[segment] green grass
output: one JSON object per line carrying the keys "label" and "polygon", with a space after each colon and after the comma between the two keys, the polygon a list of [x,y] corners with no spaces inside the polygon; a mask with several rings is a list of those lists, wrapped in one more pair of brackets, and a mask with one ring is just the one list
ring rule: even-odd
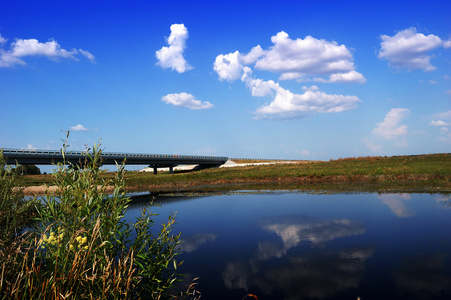
{"label": "green grass", "polygon": [[[179,191],[222,191],[242,189],[286,189],[340,191],[366,191],[370,192],[401,191],[451,192],[451,154],[433,154],[425,155],[382,157],[371,157],[349,158],[318,162],[302,162],[290,164],[281,164],[208,169],[192,172],[176,172],[172,174],[161,172],[157,175],[141,172],[126,172],[126,178],[127,186],[133,189],[158,192]],[[24,185],[37,185],[40,178],[44,181],[49,181],[48,177],[42,176],[22,177],[20,182]],[[114,174],[108,173],[103,176],[113,176]]]}

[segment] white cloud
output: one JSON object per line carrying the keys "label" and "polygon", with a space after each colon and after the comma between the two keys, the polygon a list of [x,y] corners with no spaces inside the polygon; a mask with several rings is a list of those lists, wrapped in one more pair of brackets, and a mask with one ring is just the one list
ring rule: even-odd
{"label": "white cloud", "polygon": [[251,66],[255,63],[255,69],[272,72],[279,73],[279,80],[291,80],[333,83],[366,83],[365,77],[355,70],[352,53],[343,45],[339,45],[334,41],[319,40],[309,36],[302,39],[291,40],[286,32],[281,31],[270,39],[274,45],[265,50],[259,45],[253,47],[249,53],[243,55],[238,51],[227,54],[221,54],[216,57],[213,68],[218,75],[220,80],[231,82],[240,79],[249,89],[254,97],[272,96],[273,100],[270,104],[259,107],[255,112],[255,119],[281,119],[302,117],[310,114],[321,113],[339,112],[355,108],[360,99],[356,96],[329,94],[319,91],[318,87],[314,86],[305,90],[303,94],[296,94],[289,91],[273,80],[268,80],[253,78]]}
{"label": "white cloud", "polygon": [[240,56],[240,59],[243,64],[247,65],[255,63],[257,60],[265,54],[265,51],[260,47],[262,46],[258,45],[251,49],[251,51],[246,55],[244,55]]}
{"label": "white cloud", "polygon": [[442,46],[445,48],[449,48],[450,41],[444,41],[438,36],[431,34],[427,36],[421,33],[417,33],[416,28],[410,28],[399,32],[392,37],[385,35],[381,35],[381,50],[379,53],[378,57],[388,60],[389,64],[397,69],[405,69],[412,70],[419,69],[425,71],[432,71],[437,68],[430,63],[431,56],[427,53]]}
{"label": "white cloud", "polygon": [[325,113],[340,112],[355,108],[357,104],[360,100],[355,96],[333,95],[322,92],[315,86],[302,88],[305,92],[302,94],[295,94],[286,89],[282,88],[279,84],[271,80],[267,81],[252,78],[252,72],[249,67],[245,67],[244,75],[242,76],[242,80],[250,89],[253,96],[261,97],[271,95],[274,97],[272,101],[269,105],[262,106],[255,111],[255,119],[278,119],[295,118],[317,113]]}
{"label": "white cloud", "polygon": [[83,125],[79,124],[78,125],[70,127],[69,130],[74,131],[90,131],[89,129],[84,127]]}
{"label": "white cloud", "polygon": [[78,54],[76,49],[69,51],[61,48],[61,47],[55,40],[51,40],[47,42],[42,43],[35,39],[18,39],[11,44],[12,48],[12,54],[17,57],[40,55],[45,56],[51,58],[55,58],[59,57],[75,59],[74,54]]}
{"label": "white cloud", "polygon": [[293,40],[289,38],[288,34],[282,31],[270,39],[274,45],[267,50],[263,50],[260,45],[255,47],[247,54],[243,55],[237,51],[233,53],[217,55],[214,65],[214,70],[218,73],[220,80],[234,81],[240,78],[244,66],[248,66],[255,63],[255,69],[259,70],[268,71],[281,74],[279,80],[286,80],[299,79],[306,82],[311,76],[329,76],[329,79],[321,78],[317,78],[316,81],[329,82],[345,82],[364,83],[366,80],[363,75],[355,71],[352,53],[347,49],[345,45],[339,45],[334,41],[319,40],[310,36],[300,39]]}
{"label": "white cloud", "polygon": [[93,55],[89,52],[82,49],[77,50],[84,56],[90,60],[91,62],[95,62],[95,59],[94,55]]}
{"label": "white cloud", "polygon": [[157,64],[164,68],[170,68],[180,73],[185,73],[183,72],[193,69],[184,58],[183,53],[186,47],[186,39],[188,39],[188,31],[184,24],[174,24],[170,26],[171,33],[167,41],[169,47],[162,47],[160,50],[156,51],[156,56],[158,60]]}
{"label": "white cloud", "polygon": [[440,127],[440,131],[441,135],[438,139],[440,142],[451,143],[451,131],[450,133],[451,125],[451,110],[448,110],[448,111],[435,114],[431,116],[432,119],[429,124],[430,126],[439,127]]}
{"label": "white cloud", "polygon": [[377,127],[373,130],[373,134],[380,137],[384,139],[390,140],[396,137],[405,136],[407,133],[407,125],[400,124],[402,120],[410,114],[410,110],[403,108],[393,108],[386,114],[383,122],[377,124]]}
{"label": "white cloud", "polygon": [[237,50],[236,52],[223,55],[222,54],[217,56],[214,63],[214,69],[219,76],[219,78],[222,82],[223,80],[230,81],[234,81],[238,79],[242,76],[243,69],[243,65],[239,62],[239,58],[240,54]]}
{"label": "white cloud", "polygon": [[[279,80],[290,80],[299,79],[303,77],[304,75],[303,73],[293,72],[287,72],[280,75]],[[303,81],[308,81],[304,79],[303,79]]]}
{"label": "white cloud", "polygon": [[[22,58],[30,56],[43,56],[53,60],[57,60],[60,58],[78,60],[75,56],[80,53],[92,61],[94,61],[94,56],[90,53],[81,49],[79,50],[73,49],[69,51],[61,47],[56,40],[51,39],[48,42],[42,43],[35,39],[17,39],[10,44],[10,49],[8,50],[0,49],[0,67],[11,67],[15,65],[26,65],[25,61]],[[6,39],[0,36],[0,45],[6,44]]]}
{"label": "white cloud", "polygon": [[184,92],[182,93],[177,93],[169,94],[161,98],[162,101],[175,106],[185,107],[196,110],[201,109],[208,109],[214,107],[211,103],[207,101],[203,102],[199,100],[196,100],[194,96],[190,94]]}
{"label": "white cloud", "polygon": [[329,82],[345,83],[346,82],[365,83],[366,79],[362,74],[357,72],[355,70],[345,73],[341,73],[331,74],[329,77]]}
{"label": "white cloud", "polygon": [[437,127],[440,127],[451,126],[451,123],[447,123],[441,120],[434,120],[430,122],[429,125]]}
{"label": "white cloud", "polygon": [[7,39],[3,37],[2,36],[0,33],[0,45],[2,45],[6,43],[7,41]]}
{"label": "white cloud", "polygon": [[[255,68],[259,70],[271,71],[278,73],[282,73],[281,77],[286,79],[285,73],[293,74],[294,73],[301,76],[344,74],[354,72],[354,76],[342,76],[341,81],[362,82],[363,75],[357,73],[355,70],[352,53],[347,49],[345,45],[339,45],[334,41],[330,42],[323,39],[321,40],[308,36],[303,39],[298,39],[294,40],[290,39],[287,33],[282,31],[270,39],[274,45],[259,59],[255,62]],[[356,76],[355,72],[360,75]],[[359,77],[357,81],[355,79]]]}

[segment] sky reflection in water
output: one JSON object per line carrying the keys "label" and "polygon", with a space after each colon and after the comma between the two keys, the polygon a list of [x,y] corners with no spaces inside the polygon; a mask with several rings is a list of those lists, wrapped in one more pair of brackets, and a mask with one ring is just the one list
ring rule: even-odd
{"label": "sky reflection in water", "polygon": [[[177,211],[177,230],[182,232],[182,255],[178,258],[185,261],[181,269],[187,276],[186,281],[199,276],[199,289],[202,293],[202,299],[242,299],[246,293],[255,293],[259,299],[355,299],[359,296],[363,299],[451,299],[451,196],[423,194],[356,194],[316,195],[297,193],[262,193],[264,194],[228,195],[181,199],[151,209],[160,215],[157,223],[161,223],[169,213]],[[141,204],[130,207],[126,217],[133,219],[139,212]]]}

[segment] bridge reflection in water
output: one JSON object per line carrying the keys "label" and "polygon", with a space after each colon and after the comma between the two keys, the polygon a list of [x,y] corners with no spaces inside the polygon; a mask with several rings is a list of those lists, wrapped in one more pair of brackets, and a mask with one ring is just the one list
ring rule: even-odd
{"label": "bridge reflection in water", "polygon": [[[227,157],[209,156],[181,155],[155,154],[133,153],[105,152],[101,152],[101,161],[102,165],[113,165],[124,162],[128,165],[147,165],[154,169],[154,174],[157,174],[157,168],[169,168],[170,173],[173,173],[173,167],[180,165],[198,165],[198,169],[217,167],[225,163],[228,159]],[[66,153],[63,158],[61,151],[55,150],[16,149],[3,149],[3,154],[6,159],[6,164],[26,164],[47,165],[63,162],[65,157],[66,161],[75,164],[85,161],[89,156],[90,153],[86,151],[71,151]]]}

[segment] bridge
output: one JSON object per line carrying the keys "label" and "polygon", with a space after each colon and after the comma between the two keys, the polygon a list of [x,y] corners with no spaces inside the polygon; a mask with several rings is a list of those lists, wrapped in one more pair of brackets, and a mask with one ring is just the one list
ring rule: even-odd
{"label": "bridge", "polygon": [[[148,165],[154,170],[154,174],[157,174],[157,168],[169,168],[170,173],[173,173],[173,167],[180,165],[198,165],[198,168],[218,167],[228,161],[228,157],[206,156],[182,155],[152,154],[133,153],[101,152],[101,165],[111,165],[120,164],[125,160],[126,165]],[[11,165],[16,163],[24,165],[28,164],[43,165],[47,165],[59,163],[64,163],[64,159],[61,151],[57,150],[16,149],[3,149],[3,156],[5,157],[6,163]],[[89,152],[85,151],[68,151],[65,155],[66,161],[75,164],[82,162],[89,158]]]}

